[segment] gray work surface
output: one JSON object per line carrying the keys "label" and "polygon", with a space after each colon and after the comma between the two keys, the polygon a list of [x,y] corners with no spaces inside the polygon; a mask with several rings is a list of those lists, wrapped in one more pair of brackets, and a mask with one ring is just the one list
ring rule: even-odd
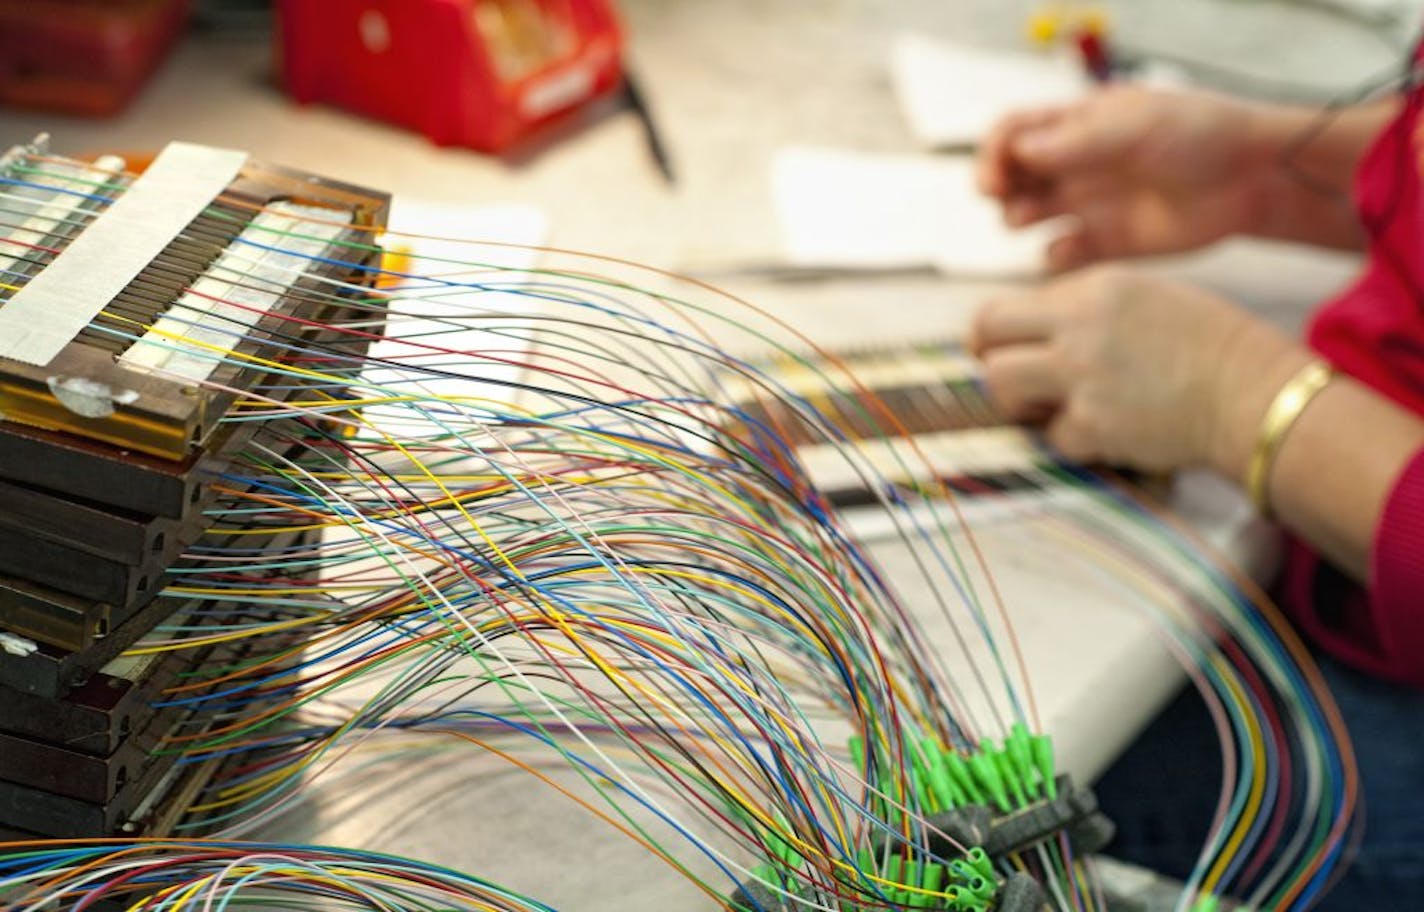
{"label": "gray work surface", "polygon": [[[546,211],[559,246],[598,251],[703,275],[782,314],[830,345],[859,338],[867,302],[875,303],[882,330],[952,335],[992,286],[917,274],[789,283],[756,276],[753,268],[776,261],[778,244],[768,185],[770,157],[782,144],[812,143],[886,152],[914,149],[892,97],[885,62],[889,37],[907,27],[1007,48],[1018,45],[1025,13],[1039,4],[999,0],[769,2],[765,0],[624,1],[634,61],[670,150],[679,181],[669,188],[654,171],[636,118],[614,112],[523,162],[512,164],[430,145],[421,137],[329,109],[294,107],[271,86],[265,44],[259,39],[197,34],[186,42],[133,109],[115,121],[95,122],[24,113],[0,112],[0,147],[49,131],[59,152],[150,150],[173,138],[248,149],[256,157],[395,192],[464,204],[531,203]],[[384,765],[345,772],[266,836],[393,850],[485,874],[563,909],[647,910],[712,908],[678,874],[517,771],[491,758],[439,753],[426,766]],[[1034,677],[1066,765],[1089,777],[1100,770],[1180,680],[1139,612],[1085,583],[1065,599],[1053,552],[1027,553],[1003,530],[986,534],[986,548],[1024,633]],[[1363,83],[1396,61],[1413,24],[1371,31],[1308,5],[1245,0],[1134,0],[1107,4],[1122,43],[1195,60],[1254,79],[1259,89],[1321,97]],[[1233,241],[1212,251],[1151,267],[1207,283],[1291,327],[1351,274],[1353,259],[1280,245]]]}

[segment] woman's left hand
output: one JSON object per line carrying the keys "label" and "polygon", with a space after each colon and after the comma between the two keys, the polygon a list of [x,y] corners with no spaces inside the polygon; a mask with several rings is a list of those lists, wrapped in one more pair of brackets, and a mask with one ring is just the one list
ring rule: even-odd
{"label": "woman's left hand", "polygon": [[1103,461],[1157,472],[1205,463],[1238,480],[1244,472],[1258,424],[1274,394],[1309,356],[1274,328],[1210,292],[1115,267],[1087,269],[1031,291],[990,301],[978,312],[971,329],[970,348],[982,358],[986,384],[994,400],[1015,420],[1045,423],[1047,439],[1063,456],[1076,461]]}

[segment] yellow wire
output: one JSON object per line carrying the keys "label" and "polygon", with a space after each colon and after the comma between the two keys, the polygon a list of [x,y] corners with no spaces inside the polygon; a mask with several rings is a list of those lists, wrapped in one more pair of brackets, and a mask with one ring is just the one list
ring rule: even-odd
{"label": "yellow wire", "polygon": [[1256,716],[1249,711],[1249,701],[1232,674],[1230,666],[1219,653],[1211,657],[1213,663],[1236,702],[1241,704],[1249,735],[1250,749],[1253,760],[1252,781],[1246,806],[1231,836],[1223,847],[1202,885],[1203,892],[1211,894],[1216,892],[1218,883],[1250,829],[1261,806],[1265,788],[1265,769],[1264,742]]}

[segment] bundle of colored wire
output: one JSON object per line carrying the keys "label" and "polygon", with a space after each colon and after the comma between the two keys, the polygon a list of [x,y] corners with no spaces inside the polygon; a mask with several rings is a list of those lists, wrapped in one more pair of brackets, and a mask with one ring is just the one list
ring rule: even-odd
{"label": "bundle of colored wire", "polygon": [[372,909],[387,912],[424,912],[432,908],[477,910],[481,912],[548,912],[549,907],[467,874],[414,861],[355,850],[305,846],[257,845],[235,842],[153,841],[129,844],[116,840],[101,845],[15,844],[0,861],[0,872],[7,887],[6,908],[26,912],[58,907],[81,911],[108,907],[143,910],[225,909],[234,904],[274,908]]}
{"label": "bundle of colored wire", "polygon": [[[37,909],[118,897],[132,909],[217,908],[243,900],[306,907],[533,909],[543,907],[457,872],[346,850],[246,843],[366,753],[436,743],[520,769],[681,873],[712,902],[752,909],[990,908],[1016,873],[1031,873],[1056,909],[1102,909],[1092,870],[1064,834],[992,858],[943,829],[946,814],[973,804],[1003,814],[1056,799],[1059,782],[1008,611],[951,495],[939,487],[908,488],[885,479],[830,414],[752,363],[726,354],[750,341],[838,384],[857,383],[837,360],[765,313],[699,284],[629,264],[546,249],[542,270],[507,270],[476,257],[485,247],[470,241],[471,259],[418,262],[419,271],[381,276],[401,286],[388,297],[333,281],[303,292],[314,306],[337,298],[370,311],[370,355],[278,335],[290,362],[261,362],[276,380],[249,393],[227,420],[264,426],[224,478],[214,528],[164,594],[188,609],[135,648],[142,654],[241,643],[241,657],[214,663],[167,694],[192,720],[164,746],[187,764],[220,762],[225,770],[191,810],[183,833],[215,832],[222,841],[0,845],[0,897],[9,907]],[[1216,567],[1199,562],[1192,579],[1158,579],[1163,554],[1192,558],[1199,550],[1165,522],[1088,476],[1062,475],[1144,531],[1131,548],[1101,532],[1084,553],[1153,594],[1164,628],[1220,719],[1228,774],[1218,819],[1182,904],[1245,886],[1267,908],[1304,908],[1338,868],[1357,792],[1348,747],[1329,698],[1295,639]],[[860,475],[913,557],[919,579],[888,581],[802,471],[786,430],[734,405],[732,384],[782,405]],[[216,546],[218,539],[284,531],[319,533],[319,542],[269,549]],[[864,421],[895,434],[898,418],[861,384]],[[233,350],[225,346],[156,341],[212,360],[253,360]],[[949,627],[952,642],[930,642],[921,619],[930,612]],[[263,249],[286,250],[303,232],[275,232]],[[1065,535],[1064,521],[1048,516],[1043,534]],[[909,607],[910,587],[930,601]]]}

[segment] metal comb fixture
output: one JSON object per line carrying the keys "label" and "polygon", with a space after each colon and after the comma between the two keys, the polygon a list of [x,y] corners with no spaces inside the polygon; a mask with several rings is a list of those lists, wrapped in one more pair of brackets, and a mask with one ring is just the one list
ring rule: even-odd
{"label": "metal comb fixture", "polygon": [[329,291],[360,283],[375,254],[371,239],[387,218],[388,196],[202,147],[172,144],[143,175],[132,176],[111,156],[89,163],[52,157],[43,138],[0,156],[0,414],[6,422],[68,433],[175,461],[186,458],[207,439],[234,401],[281,356],[283,339],[303,335],[303,327],[331,321],[342,307]]}

